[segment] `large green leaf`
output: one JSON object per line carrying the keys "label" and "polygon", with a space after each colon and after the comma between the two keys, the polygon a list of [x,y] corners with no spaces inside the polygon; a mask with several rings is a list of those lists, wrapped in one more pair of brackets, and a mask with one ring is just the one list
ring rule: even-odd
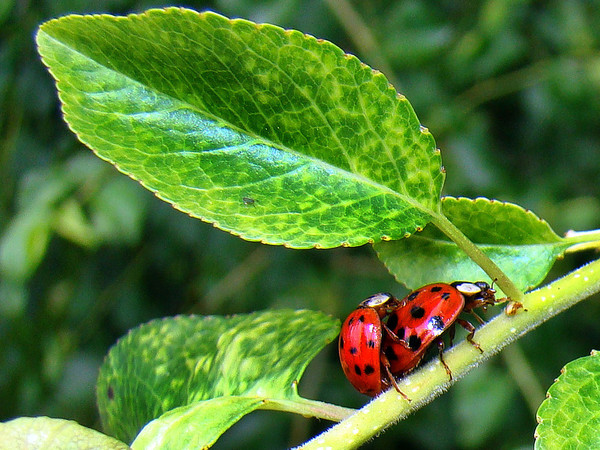
{"label": "large green leaf", "polygon": [[91,450],[95,449],[120,450],[130,449],[127,445],[95,430],[84,427],[73,421],[46,417],[22,417],[0,424],[0,450],[12,450],[16,449],[39,450],[59,449],[66,450]]}
{"label": "large green leaf", "polygon": [[317,312],[306,311],[277,310],[228,317],[210,316],[185,316],[153,321],[133,330],[111,349],[101,369],[97,389],[97,398],[103,424],[112,434],[129,443],[145,424],[172,409],[199,401],[226,396],[255,397],[263,399],[298,399],[296,385],[309,361],[329,342],[334,339],[339,330],[339,321]]}
{"label": "large green leaf", "polygon": [[[547,223],[531,212],[513,204],[480,198],[475,199],[444,197],[442,203],[443,213],[504,271],[519,289],[527,289],[538,285],[544,278],[555,261],[572,243],[556,235]],[[428,226],[424,231],[404,240],[378,243],[374,246],[380,258],[395,277],[411,289],[433,282],[460,280],[484,280],[489,279],[481,268],[447,237],[434,227]]]}
{"label": "large green leaf", "polygon": [[421,127],[410,103],[390,86],[386,78],[334,45],[292,30],[183,9],[169,8],[126,17],[98,16],[69,16],[43,24],[37,36],[40,54],[56,79],[66,121],[83,143],[177,208],[245,238],[297,247],[355,245],[387,239],[399,239],[426,225],[432,213],[439,213],[439,197],[444,178],[440,156],[430,132]]}
{"label": "large green leaf", "polygon": [[540,450],[561,448],[578,449],[593,449],[600,448],[600,354],[594,351],[590,356],[580,358],[567,364],[563,369],[560,376],[550,388],[546,399],[541,405],[538,411],[537,418],[539,423],[535,433],[536,439],[535,448]]}

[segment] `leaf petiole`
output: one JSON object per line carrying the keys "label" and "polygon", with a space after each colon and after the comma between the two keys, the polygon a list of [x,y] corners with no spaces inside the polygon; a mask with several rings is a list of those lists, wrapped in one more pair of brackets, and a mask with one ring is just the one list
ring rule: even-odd
{"label": "leaf petiole", "polygon": [[578,231],[570,230],[565,233],[565,240],[573,244],[573,245],[566,250],[567,253],[572,253],[585,250],[594,249],[600,249],[600,230]]}
{"label": "leaf petiole", "polygon": [[281,399],[273,398],[265,399],[263,404],[260,409],[281,411],[299,414],[305,417],[315,417],[332,421],[337,422],[344,420],[357,411],[356,410],[314,400],[299,397],[295,399]]}
{"label": "leaf petiole", "polygon": [[511,300],[519,302],[523,301],[523,293],[500,268],[492,260],[443,214],[432,214],[432,223],[454,242],[460,248],[477,264],[484,270],[491,280],[493,280]]}

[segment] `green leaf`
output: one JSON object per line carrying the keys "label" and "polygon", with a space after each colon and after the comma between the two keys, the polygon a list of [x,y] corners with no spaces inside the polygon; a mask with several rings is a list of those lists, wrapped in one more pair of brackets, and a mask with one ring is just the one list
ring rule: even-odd
{"label": "green leaf", "polygon": [[56,232],[64,238],[76,243],[81,246],[86,247],[95,247],[98,243],[97,234],[89,222],[82,207],[82,204],[72,197],[65,200],[59,208],[54,213],[53,227]]}
{"label": "green leaf", "polygon": [[13,282],[21,282],[27,280],[35,270],[45,255],[51,232],[51,225],[52,211],[48,208],[43,207],[38,209],[33,207],[19,212],[12,220],[0,240],[0,274]]}
{"label": "green leaf", "polygon": [[123,177],[116,177],[105,183],[97,194],[92,200],[90,207],[93,225],[96,233],[105,242],[115,243],[136,244],[141,238],[141,234],[143,229],[142,222],[145,217],[146,208],[147,204],[144,191],[138,185]]}
{"label": "green leaf", "polygon": [[192,449],[207,448],[213,445],[221,434],[229,428],[245,415],[261,406],[263,402],[260,398],[230,397],[215,398],[210,400],[197,402],[168,411],[159,418],[152,421],[143,429],[132,444],[132,449],[162,448],[188,448]]}
{"label": "green leaf", "polygon": [[[462,231],[503,270],[519,289],[524,290],[538,285],[544,278],[558,257],[572,244],[556,235],[547,223],[531,212],[513,204],[480,198],[474,199],[445,197],[442,202],[442,210],[449,220]],[[401,282],[411,289],[433,282],[461,280],[487,280],[487,275],[466,254],[436,228],[429,226],[422,232],[400,241],[379,243],[374,246],[380,258],[392,274]]]}
{"label": "green leaf", "polygon": [[111,449],[117,450],[130,449],[124,443],[91,429],[84,427],[73,421],[46,417],[37,417],[33,418],[23,417],[0,424],[0,449],[15,449],[40,450],[53,449],[76,450]]}
{"label": "green leaf", "polygon": [[580,358],[567,364],[562,370],[560,376],[548,391],[547,397],[538,410],[537,416],[538,424],[535,434],[536,438],[535,449],[578,448],[585,449],[600,448],[600,355],[597,351],[593,351],[590,356]]}
{"label": "green leaf", "polygon": [[129,443],[145,424],[174,408],[217,397],[234,396],[280,399],[298,399],[296,385],[309,361],[329,342],[334,339],[339,330],[339,321],[317,312],[306,311],[277,310],[228,317],[210,316],[183,316],[150,322],[132,331],[111,349],[101,369],[97,389],[98,403],[103,424],[110,433]]}
{"label": "green leaf", "polygon": [[43,24],[36,36],[40,54],[56,80],[66,121],[82,142],[178,209],[247,239],[300,248],[357,245],[386,239],[399,239],[423,227],[439,209],[439,198],[444,178],[440,156],[431,133],[421,127],[410,103],[390,86],[386,78],[334,45],[295,31],[178,8],[169,8],[126,17],[98,16],[69,16]]}
{"label": "green leaf", "polygon": [[97,182],[103,169],[97,158],[78,156],[70,159],[65,166],[45,168],[29,172],[19,185],[17,202],[18,212],[12,219],[0,239],[0,275],[14,283],[24,282],[31,276],[45,256],[48,243],[54,230],[82,245],[90,245],[96,240],[93,232],[87,224],[78,200],[69,197],[76,188]]}

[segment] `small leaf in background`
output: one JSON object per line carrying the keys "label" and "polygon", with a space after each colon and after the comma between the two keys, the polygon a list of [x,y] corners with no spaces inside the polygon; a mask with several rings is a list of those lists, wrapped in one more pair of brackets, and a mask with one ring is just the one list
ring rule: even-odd
{"label": "small leaf in background", "polygon": [[20,212],[17,216],[15,216],[0,239],[0,274],[13,282],[22,282],[28,279],[32,274],[44,257],[51,233],[51,226],[52,210],[43,208],[29,208]]}
{"label": "small leaf in background", "polygon": [[207,448],[214,444],[221,434],[233,425],[245,415],[255,410],[263,404],[262,399],[228,396],[197,402],[168,411],[159,418],[152,421],[142,430],[131,445],[133,449],[162,448],[172,448],[172,443],[177,443],[178,448],[188,448],[192,449]]}
{"label": "small leaf in background", "polygon": [[[556,260],[572,244],[555,234],[547,223],[531,212],[513,204],[480,198],[475,199],[443,197],[442,208],[445,215],[502,269],[518,288],[524,290],[538,285],[544,278]],[[430,226],[422,232],[400,241],[378,243],[374,245],[379,257],[396,279],[412,289],[432,282],[462,280],[488,280],[487,275],[459,248],[438,230]]]}
{"label": "small leaf in background", "polygon": [[562,448],[574,448],[591,449],[600,448],[600,353],[593,351],[590,356],[583,357],[569,363],[562,369],[561,374],[553,385],[549,388],[546,400],[541,404],[537,414],[538,424],[535,434],[536,438],[535,448],[540,450]]}
{"label": "small leaf in background", "polygon": [[110,433],[129,443],[144,425],[171,409],[204,400],[225,396],[253,396],[259,398],[297,399],[296,385],[306,366],[323,347],[334,339],[339,330],[339,321],[321,313],[309,311],[276,310],[228,317],[210,316],[182,316],[149,322],[133,330],[111,349],[101,369],[97,386],[97,398],[103,424]]}
{"label": "small leaf in background", "polygon": [[143,220],[146,216],[147,200],[145,193],[139,186],[128,179],[117,176],[105,183],[91,201],[90,205],[92,221],[95,232],[105,242],[115,245],[123,243],[130,245],[135,244],[140,241],[143,228]]}
{"label": "small leaf in background", "polygon": [[70,241],[74,242],[83,247],[95,247],[98,242],[96,234],[84,212],[81,203],[72,197],[65,200],[56,210],[54,214],[53,227],[57,234]]}
{"label": "small leaf in background", "polygon": [[[61,208],[59,204],[75,187],[78,182],[83,182],[87,177],[92,175],[90,170],[83,171],[85,161],[89,162],[90,158],[74,157],[70,163],[71,169],[57,168],[44,168],[30,172],[21,182],[18,189],[17,202],[18,213],[14,216],[0,237],[0,274],[14,283],[24,282],[31,276],[45,256],[48,243],[56,226],[61,231],[68,221],[72,226],[74,221],[79,220],[75,206],[67,199],[65,205]],[[71,234],[76,233],[76,227],[70,230]],[[99,164],[90,164],[97,169]]]}
{"label": "small leaf in background", "polygon": [[16,449],[39,450],[55,449],[70,450],[84,450],[103,449],[124,450],[129,448],[126,444],[99,432],[80,425],[76,422],[69,420],[41,417],[30,418],[23,417],[0,424],[0,449],[12,450]]}
{"label": "small leaf in background", "polygon": [[99,16],[69,16],[43,24],[37,35],[39,51],[57,82],[66,120],[81,140],[98,154],[178,209],[245,238],[298,248],[356,245],[388,239],[399,239],[425,226],[440,207],[440,192],[445,178],[432,135],[421,126],[409,102],[391,87],[386,78],[329,42],[279,27],[177,8],[169,8],[126,17]]}

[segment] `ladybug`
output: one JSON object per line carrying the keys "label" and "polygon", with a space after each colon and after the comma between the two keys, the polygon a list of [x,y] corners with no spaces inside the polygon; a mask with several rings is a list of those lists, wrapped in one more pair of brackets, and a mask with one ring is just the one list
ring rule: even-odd
{"label": "ladybug", "polygon": [[472,282],[458,281],[450,284],[440,283],[429,284],[412,292],[404,298],[396,308],[389,312],[386,325],[390,332],[382,339],[381,352],[390,365],[389,370],[396,376],[401,376],[411,371],[419,364],[428,348],[434,343],[438,345],[440,359],[451,380],[452,373],[444,361],[442,354],[444,343],[440,336],[448,330],[451,342],[454,336],[456,322],[469,332],[466,339],[480,351],[484,350],[472,339],[476,329],[471,323],[458,317],[463,312],[472,313],[479,322],[483,323],[482,319],[473,312],[474,308],[495,304],[495,290],[485,282]]}
{"label": "ladybug", "polygon": [[399,306],[398,300],[388,293],[379,293],[365,300],[347,317],[342,326],[340,334],[338,347],[341,366],[347,378],[358,391],[369,396],[376,396],[391,385],[406,399],[410,401],[399,389],[390,370],[390,364],[386,357],[381,350],[382,341],[384,334],[390,342],[395,342],[393,336],[389,335],[390,331],[382,320]]}

